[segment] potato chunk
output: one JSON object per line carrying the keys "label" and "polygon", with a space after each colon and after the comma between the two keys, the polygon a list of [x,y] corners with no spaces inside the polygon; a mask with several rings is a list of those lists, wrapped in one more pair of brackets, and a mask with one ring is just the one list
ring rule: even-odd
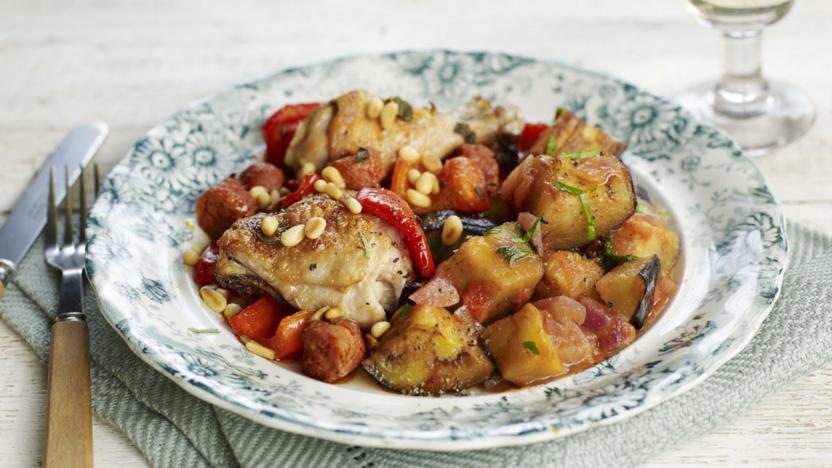
{"label": "potato chunk", "polygon": [[658,256],[661,264],[661,272],[663,276],[669,276],[674,268],[678,258],[680,247],[680,240],[677,234],[671,230],[665,221],[653,216],[637,213],[632,216],[619,228],[613,231],[610,236],[614,247],[614,253],[618,255],[633,255],[640,258],[645,257]]}
{"label": "potato chunk", "polygon": [[517,240],[524,235],[517,223],[506,223],[488,231],[482,236],[474,237],[464,242],[457,252],[438,267],[436,277],[449,281],[458,291],[462,304],[466,306],[472,317],[485,325],[499,318],[527,301],[531,296],[535,287],[543,275],[543,264],[531,245]]}
{"label": "potato chunk", "polygon": [[579,195],[563,189],[565,187],[582,192],[586,199],[596,237],[602,236],[623,223],[635,210],[636,200],[632,180],[627,168],[618,158],[608,152],[584,159],[570,159],[535,156],[528,157],[507,177],[501,188],[501,197],[518,212],[528,212],[545,218],[547,223],[542,226],[543,243],[548,250],[563,250],[584,246],[592,240],[583,201]]}
{"label": "potato chunk", "polygon": [[604,269],[594,260],[585,258],[576,252],[566,251],[548,251],[543,255],[544,267],[545,272],[543,278],[536,288],[536,296],[541,298],[559,296],[563,295],[575,299],[585,295],[591,295],[594,289],[596,281],[604,275]]}
{"label": "potato chunk", "polygon": [[556,345],[546,332],[544,314],[532,304],[526,304],[519,311],[488,326],[484,333],[485,345],[494,360],[502,376],[506,381],[522,386],[550,379],[568,371],[561,361]]}
{"label": "potato chunk", "polygon": [[658,257],[654,256],[633,260],[622,264],[612,270],[595,283],[595,288],[599,295],[608,306],[628,320],[632,320],[639,329],[645,321],[648,313],[652,309],[654,295],[660,270],[660,262]]}
{"label": "potato chunk", "polygon": [[400,309],[394,316],[390,330],[383,335],[368,358],[363,361],[362,366],[383,385],[406,394],[425,395],[436,395],[448,392],[458,392],[481,383],[493,373],[493,365],[477,341],[469,324],[444,309],[426,305],[416,305],[409,309]]}

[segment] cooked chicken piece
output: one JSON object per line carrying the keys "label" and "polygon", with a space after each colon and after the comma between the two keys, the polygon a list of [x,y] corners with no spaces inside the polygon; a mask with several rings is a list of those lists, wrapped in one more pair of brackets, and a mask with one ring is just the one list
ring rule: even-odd
{"label": "cooked chicken piece", "polygon": [[[341,305],[348,318],[355,320],[364,328],[386,318],[385,311],[394,307],[406,282],[414,274],[405,244],[396,230],[376,217],[363,214],[353,215],[340,204],[323,194],[305,198],[280,212],[268,215],[262,213],[236,222],[219,240],[220,254],[216,274],[219,285],[247,294],[261,290],[282,298],[299,309],[314,310],[324,306]],[[326,229],[320,237],[314,240],[306,238],[294,247],[285,247],[280,240],[280,233],[293,226],[304,223],[315,215],[326,219]],[[259,229],[264,216],[275,216],[281,227],[272,238],[265,237]]]}
{"label": "cooked chicken piece", "polygon": [[313,162],[319,171],[330,161],[354,154],[361,148],[373,148],[379,152],[385,173],[391,168],[397,157],[398,149],[406,145],[413,147],[419,154],[431,157],[444,158],[465,143],[465,138],[468,133],[479,143],[491,143],[498,132],[507,131],[517,133],[522,126],[519,110],[513,107],[493,107],[489,101],[477,96],[456,112],[444,114],[434,109],[413,108],[411,117],[403,116],[396,119],[392,127],[382,130],[379,119],[370,119],[366,112],[368,101],[374,96],[363,90],[356,90],[347,93],[313,112],[308,119],[301,123],[288,149],[285,159],[287,165],[297,168],[304,162]]}

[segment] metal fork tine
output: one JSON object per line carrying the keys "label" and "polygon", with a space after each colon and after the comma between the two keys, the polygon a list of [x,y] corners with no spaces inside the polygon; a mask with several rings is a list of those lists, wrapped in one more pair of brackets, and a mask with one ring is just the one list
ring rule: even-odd
{"label": "metal fork tine", "polygon": [[86,241],[85,229],[87,214],[86,199],[84,166],[80,166],[79,185],[80,190],[79,207],[79,243],[83,245]]}
{"label": "metal fork tine", "polygon": [[48,216],[46,230],[46,244],[47,248],[54,247],[57,243],[57,207],[55,201],[56,196],[55,193],[55,172],[53,166],[50,170],[50,174],[48,206]]}
{"label": "metal fork tine", "polygon": [[65,166],[65,184],[66,188],[65,203],[65,223],[64,242],[64,246],[72,245],[73,232],[72,215],[73,204],[71,192],[71,187],[69,183],[69,168]]}

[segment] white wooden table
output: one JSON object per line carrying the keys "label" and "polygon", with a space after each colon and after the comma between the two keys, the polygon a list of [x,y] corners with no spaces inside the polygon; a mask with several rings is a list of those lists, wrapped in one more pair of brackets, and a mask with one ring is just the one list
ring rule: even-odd
{"label": "white wooden table", "polygon": [[[190,101],[235,83],[285,67],[358,52],[431,47],[502,50],[543,58],[554,58],[616,75],[668,96],[688,84],[715,76],[718,69],[720,45],[717,34],[698,26],[685,10],[683,0],[595,1],[459,1],[423,0],[354,2],[310,1],[165,2],[0,0],[0,213],[6,213],[41,161],[71,126],[96,119],[108,122],[112,131],[98,158],[109,169],[148,128]],[[765,64],[771,75],[789,80],[809,90],[818,106],[818,120],[810,133],[799,142],[759,161],[790,218],[832,234],[832,91],[829,19],[832,15],[832,1],[800,0],[786,19],[766,33]],[[823,369],[792,383],[753,407],[747,413],[710,434],[664,452],[651,461],[650,466],[684,465],[829,466],[832,460],[832,362]],[[23,341],[0,322],[0,450],[3,466],[32,466],[40,462],[45,407],[45,371]],[[117,430],[97,421],[95,425],[95,455],[98,466],[147,466],[141,455]]]}

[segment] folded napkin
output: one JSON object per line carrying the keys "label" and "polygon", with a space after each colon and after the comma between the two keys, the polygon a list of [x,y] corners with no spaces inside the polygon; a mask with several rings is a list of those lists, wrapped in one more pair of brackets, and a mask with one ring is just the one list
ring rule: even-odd
{"label": "folded napkin", "polygon": [[[633,466],[659,451],[708,431],[721,421],[729,419],[781,385],[815,369],[832,359],[832,238],[793,224],[788,227],[792,254],[781,297],[754,340],[741,353],[692,390],[649,411],[610,426],[600,427],[558,440],[534,445],[455,453],[444,453],[363,448],[324,441],[267,428],[196,399],[137,358],[102,318],[89,287],[86,291],[85,304],[90,328],[92,360],[93,407],[96,415],[123,431],[155,467],[249,467],[270,466],[361,467],[564,466]],[[0,303],[0,316],[31,345],[34,351],[45,362],[49,347],[49,328],[57,302],[57,276],[44,264],[42,238],[21,264],[15,280]]]}

